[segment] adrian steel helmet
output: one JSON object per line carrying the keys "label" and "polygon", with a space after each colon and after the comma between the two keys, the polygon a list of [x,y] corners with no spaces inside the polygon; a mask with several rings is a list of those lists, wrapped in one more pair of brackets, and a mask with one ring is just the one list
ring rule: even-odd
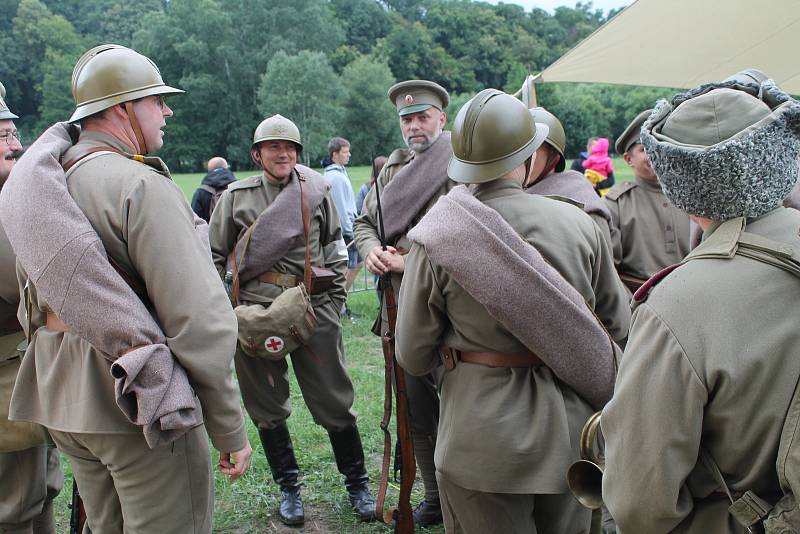
{"label": "adrian steel helmet", "polygon": [[298,147],[298,152],[302,151],[303,147],[299,130],[297,126],[290,120],[278,114],[265,119],[259,124],[254,133],[252,147],[263,141],[272,140],[284,140],[294,142]]}
{"label": "adrian steel helmet", "polygon": [[90,49],[78,61],[72,74],[72,93],[77,106],[69,122],[74,122],[118,104],[154,95],[165,95],[183,93],[184,91],[166,85],[163,81],[159,70],[153,61],[133,50],[119,45],[105,44]]}
{"label": "adrian steel helmet", "polygon": [[566,135],[563,127],[557,117],[543,107],[537,107],[530,110],[530,112],[537,124],[544,124],[548,127],[549,131],[545,141],[557,151],[561,156],[559,163],[555,167],[555,172],[561,172],[565,169],[565,164]]}
{"label": "adrian steel helmet", "polygon": [[5,101],[5,97],[6,91],[4,86],[0,82],[0,119],[15,119],[19,117],[11,112],[8,107]]}
{"label": "adrian steel helmet", "polygon": [[531,114],[521,101],[514,97],[496,89],[485,89],[476,95],[460,109],[454,121],[451,140],[454,154],[449,163],[448,174],[454,181],[465,183],[481,183],[490,181],[505,175],[526,161],[544,141],[548,133],[548,127],[543,124],[536,124]]}

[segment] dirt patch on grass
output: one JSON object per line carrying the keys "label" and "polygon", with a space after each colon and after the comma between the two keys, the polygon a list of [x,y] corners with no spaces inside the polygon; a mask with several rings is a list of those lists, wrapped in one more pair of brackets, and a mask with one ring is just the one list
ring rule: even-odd
{"label": "dirt patch on grass", "polygon": [[278,517],[277,511],[264,520],[257,523],[253,522],[249,524],[231,529],[220,529],[218,532],[226,534],[341,534],[323,519],[324,513],[324,507],[306,504],[304,507],[305,513],[305,522],[303,526],[297,527],[291,527],[283,524]]}

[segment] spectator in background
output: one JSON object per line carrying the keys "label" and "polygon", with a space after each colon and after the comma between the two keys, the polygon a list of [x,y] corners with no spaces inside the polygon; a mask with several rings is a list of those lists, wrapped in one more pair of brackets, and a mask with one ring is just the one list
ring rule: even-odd
{"label": "spectator in background", "polygon": [[610,187],[614,185],[614,171],[612,161],[608,154],[609,142],[607,138],[599,138],[592,146],[590,150],[590,154],[582,164],[585,171],[584,173],[600,196],[604,196]]}
{"label": "spectator in background", "polygon": [[[328,157],[331,163],[324,168],[324,176],[331,185],[331,196],[337,210],[344,240],[347,245],[351,244],[353,240],[353,222],[357,216],[356,205],[353,193],[352,185],[346,170],[346,166],[351,159],[350,144],[346,139],[339,137],[332,137],[328,144]],[[350,289],[360,269],[359,254],[354,246],[348,246],[348,269],[346,276],[346,291]],[[345,301],[343,311],[347,316],[352,317]]]}
{"label": "spectator in background", "polygon": [[583,162],[588,158],[591,151],[592,147],[598,138],[596,137],[591,137],[587,139],[586,151],[580,153],[579,157],[573,160],[571,165],[571,169],[577,172],[584,173]]}
{"label": "spectator in background", "polygon": [[230,183],[236,181],[235,176],[229,171],[227,161],[221,157],[214,157],[209,160],[207,165],[208,173],[203,179],[200,186],[194,193],[191,204],[193,211],[201,218],[208,222],[218,199]]}
{"label": "spectator in background", "polygon": [[356,206],[357,214],[360,215],[366,195],[367,195],[373,186],[378,175],[388,160],[387,156],[378,156],[373,159],[370,178],[368,183],[362,185],[356,198]]}

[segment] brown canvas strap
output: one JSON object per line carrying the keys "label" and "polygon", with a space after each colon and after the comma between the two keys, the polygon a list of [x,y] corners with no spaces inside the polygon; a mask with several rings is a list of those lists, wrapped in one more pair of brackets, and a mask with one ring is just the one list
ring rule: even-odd
{"label": "brown canvas strap", "polygon": [[300,190],[300,196],[302,211],[303,232],[305,245],[305,255],[303,281],[306,288],[311,293],[312,272],[311,267],[311,260],[309,238],[310,216],[310,209],[308,205],[307,198],[303,191],[303,187],[302,185],[305,180],[303,176],[298,173],[298,182]]}
{"label": "brown canvas strap", "polygon": [[62,163],[62,167],[65,173],[69,171],[73,166],[86,157],[93,153],[100,152],[111,152],[123,155],[126,155],[118,149],[108,146],[100,146],[96,147],[89,148],[75,157],[64,163]]}
{"label": "brown canvas strap", "polygon": [[542,360],[532,352],[509,353],[505,352],[475,351],[463,351],[443,345],[438,349],[444,366],[449,370],[454,369],[458,361],[477,364],[495,368],[513,368],[536,367],[543,365]]}
{"label": "brown canvas strap", "polygon": [[148,152],[146,143],[140,126],[134,110],[132,101],[126,101],[124,106],[128,115],[131,126],[134,131],[135,136],[139,145],[140,152],[145,155]]}
{"label": "brown canvas strap", "polygon": [[46,317],[46,327],[48,330],[65,333],[69,332],[69,328],[55,313],[51,312],[47,312]]}

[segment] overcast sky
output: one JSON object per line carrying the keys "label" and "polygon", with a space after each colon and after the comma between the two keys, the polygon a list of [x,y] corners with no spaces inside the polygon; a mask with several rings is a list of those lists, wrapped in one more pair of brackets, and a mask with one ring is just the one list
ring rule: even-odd
{"label": "overcast sky", "polygon": [[[548,10],[551,14],[556,7],[565,5],[570,7],[574,7],[576,1],[560,0],[502,0],[505,3],[511,3],[520,5],[524,7],[527,12],[532,8],[537,7]],[[634,0],[592,0],[592,6],[596,9],[602,9],[605,13],[612,9],[627,6]],[[490,4],[498,4],[501,0],[487,0]]]}

